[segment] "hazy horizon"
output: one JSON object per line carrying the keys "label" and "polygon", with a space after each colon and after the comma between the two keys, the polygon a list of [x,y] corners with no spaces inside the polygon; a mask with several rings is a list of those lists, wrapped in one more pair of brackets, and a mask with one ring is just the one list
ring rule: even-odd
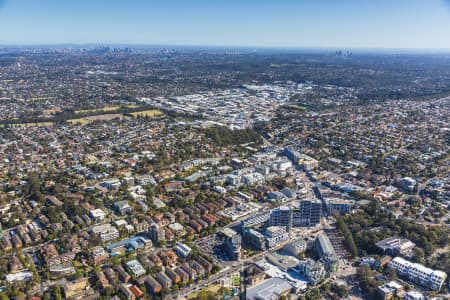
{"label": "hazy horizon", "polygon": [[399,50],[417,49],[422,50],[450,50],[449,30],[450,26],[450,0],[402,0],[396,1],[382,0],[378,1],[360,0],[332,1],[328,0],[310,1],[298,1],[288,0],[274,1],[266,0],[254,1],[220,0],[216,1],[196,0],[188,2],[180,0],[162,1],[147,1],[137,0],[130,3],[117,0],[77,1],[33,0],[0,0],[0,27],[9,29],[0,32],[0,45],[20,46],[45,45],[120,45],[155,46],[162,45],[196,47],[314,49],[353,49],[384,50],[388,49]]}

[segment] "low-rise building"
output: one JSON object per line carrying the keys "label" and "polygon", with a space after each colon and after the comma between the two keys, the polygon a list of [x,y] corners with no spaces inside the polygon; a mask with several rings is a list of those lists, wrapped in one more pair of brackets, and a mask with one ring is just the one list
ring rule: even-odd
{"label": "low-rise building", "polygon": [[136,298],[134,294],[126,284],[123,283],[119,285],[119,289],[127,300],[132,300],[136,299]]}
{"label": "low-rise building", "polygon": [[162,287],[168,289],[171,287],[172,287],[172,280],[162,271],[159,272],[155,274],[155,279],[160,283]]}
{"label": "low-rise building", "polygon": [[106,215],[106,214],[103,210],[99,209],[93,209],[95,210],[91,210],[89,213],[91,217],[95,222],[99,222],[105,219]]}
{"label": "low-rise building", "polygon": [[395,237],[392,237],[385,239],[376,243],[376,246],[385,254],[387,254],[393,256],[401,255],[405,256],[409,256],[412,252],[415,247],[415,244],[409,240],[405,238]]}
{"label": "low-rise building", "polygon": [[88,287],[88,282],[87,278],[80,278],[80,279],[68,282],[63,286],[63,288],[66,299],[73,299],[75,295],[84,290]]}
{"label": "low-rise building", "polygon": [[393,298],[395,296],[399,298],[403,297],[403,286],[397,282],[395,281],[391,281],[378,287],[378,292],[380,295],[381,299],[385,300],[389,300]]}
{"label": "low-rise building", "polygon": [[337,270],[338,266],[338,258],[332,245],[327,235],[323,233],[324,234],[319,234],[316,239],[315,244],[316,251],[319,257],[324,261],[327,271],[332,272]]}
{"label": "low-rise building", "polygon": [[192,250],[190,247],[185,244],[181,243],[177,243],[176,246],[176,251],[179,256],[183,258],[184,258],[188,257]]}
{"label": "low-rise building", "polygon": [[288,254],[295,256],[297,256],[302,253],[304,253],[307,249],[307,241],[300,239],[302,240],[297,240],[288,244],[283,247],[283,251],[284,251]]}
{"label": "low-rise building", "polygon": [[146,287],[153,293],[158,293],[162,290],[162,286],[161,285],[155,278],[150,275],[148,275],[145,280],[144,282]]}
{"label": "low-rise building", "polygon": [[291,292],[292,286],[286,281],[280,278],[271,278],[266,280],[247,290],[246,297],[247,300],[270,300],[279,299],[284,296],[286,296]]}
{"label": "low-rise building", "polygon": [[395,257],[387,266],[397,271],[399,275],[403,276],[407,278],[413,282],[421,285],[432,290],[440,291],[443,286],[448,275],[444,271],[430,269],[420,264],[413,263],[400,257]]}
{"label": "low-rise building", "polygon": [[131,260],[126,263],[127,268],[131,273],[133,275],[136,277],[138,277],[142,276],[146,274],[146,271],[140,263],[136,260]]}
{"label": "low-rise building", "polygon": [[234,260],[240,260],[241,253],[242,239],[240,234],[239,234],[235,231],[229,228],[224,228],[221,232],[224,237],[224,247],[230,258]]}
{"label": "low-rise building", "polygon": [[281,243],[289,239],[289,234],[290,233],[286,232],[286,227],[282,226],[271,226],[266,229],[265,233],[266,237],[266,244],[267,248],[272,249],[276,247]]}
{"label": "low-rise building", "polygon": [[316,284],[326,277],[327,273],[325,269],[325,265],[321,262],[319,261],[315,261],[312,259],[308,258],[308,259],[302,261],[295,267],[292,270],[296,272],[302,276],[306,277],[310,284],[314,285]]}

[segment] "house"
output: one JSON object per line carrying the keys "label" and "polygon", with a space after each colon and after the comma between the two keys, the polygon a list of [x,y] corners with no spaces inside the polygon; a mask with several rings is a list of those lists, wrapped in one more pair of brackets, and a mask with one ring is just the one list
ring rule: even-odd
{"label": "house", "polygon": [[136,286],[137,285],[131,285],[133,286],[129,287],[130,291],[134,294],[135,298],[137,299],[143,296],[144,295],[143,291]]}
{"label": "house", "polygon": [[196,258],[197,262],[204,267],[207,272],[211,272],[213,267],[212,263],[211,263],[203,257],[202,256],[198,256],[200,257]]}
{"label": "house", "polygon": [[119,279],[125,283],[128,283],[131,278],[131,276],[120,266],[116,266],[115,268],[117,272],[119,275]]}
{"label": "house", "polygon": [[181,280],[181,278],[178,273],[177,273],[173,270],[169,268],[165,268],[165,273],[172,281],[175,284],[179,283]]}
{"label": "house", "polygon": [[160,283],[154,278],[150,275],[148,275],[145,280],[144,282],[146,287],[153,293],[159,293],[162,289],[162,287]]}
{"label": "house", "polygon": [[105,289],[109,287],[111,287],[111,285],[104,272],[100,271],[96,273],[96,276],[97,280],[100,284],[103,289]]}
{"label": "house", "polygon": [[189,274],[186,273],[182,268],[178,267],[175,270],[175,272],[179,275],[182,282],[185,282],[189,280]]}
{"label": "house", "polygon": [[189,264],[193,270],[197,273],[197,276],[204,276],[206,272],[205,271],[205,270],[199,263],[194,260],[189,262],[191,263]]}
{"label": "house", "polygon": [[129,300],[133,300],[137,298],[135,296],[134,294],[126,284],[123,283],[119,285],[119,289],[125,297],[125,298]]}
{"label": "house", "polygon": [[162,271],[161,271],[155,274],[155,276],[156,280],[160,283],[162,287],[167,289],[171,287],[172,287],[172,282],[170,278]]}

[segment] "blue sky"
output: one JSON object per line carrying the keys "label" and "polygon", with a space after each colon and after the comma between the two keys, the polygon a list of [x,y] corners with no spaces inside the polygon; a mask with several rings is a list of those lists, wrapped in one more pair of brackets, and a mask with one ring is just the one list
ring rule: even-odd
{"label": "blue sky", "polygon": [[360,48],[450,48],[450,0],[158,0],[0,0],[0,44],[120,43],[190,45],[293,47],[337,47]]}

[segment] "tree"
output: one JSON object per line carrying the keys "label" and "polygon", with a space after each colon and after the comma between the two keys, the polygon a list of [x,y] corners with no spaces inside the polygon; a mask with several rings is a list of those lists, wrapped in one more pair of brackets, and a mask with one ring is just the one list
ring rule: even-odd
{"label": "tree", "polygon": [[373,279],[373,273],[369,266],[363,266],[357,269],[357,279],[362,290],[363,290],[364,294],[368,296],[369,299],[373,299],[375,296],[377,292],[377,286]]}
{"label": "tree", "polygon": [[345,223],[342,218],[339,217],[337,220],[337,224],[339,228],[342,232],[344,236],[345,242],[346,245],[353,257],[357,257],[358,253],[358,252],[353,236],[348,227]]}
{"label": "tree", "polygon": [[319,289],[317,288],[313,288],[309,290],[305,293],[305,299],[308,300],[315,300],[320,298],[321,294]]}
{"label": "tree", "polygon": [[333,288],[332,288],[335,293],[342,298],[344,298],[348,296],[349,294],[349,290],[347,286],[345,285],[334,285]]}
{"label": "tree", "polygon": [[56,285],[53,286],[53,290],[55,299],[58,300],[62,300],[62,296],[60,286],[56,284]]}
{"label": "tree", "polygon": [[425,253],[422,248],[416,247],[414,249],[414,258],[415,262],[419,263],[420,264],[424,264],[425,262]]}
{"label": "tree", "polygon": [[9,300],[10,298],[4,293],[0,293],[0,300]]}

